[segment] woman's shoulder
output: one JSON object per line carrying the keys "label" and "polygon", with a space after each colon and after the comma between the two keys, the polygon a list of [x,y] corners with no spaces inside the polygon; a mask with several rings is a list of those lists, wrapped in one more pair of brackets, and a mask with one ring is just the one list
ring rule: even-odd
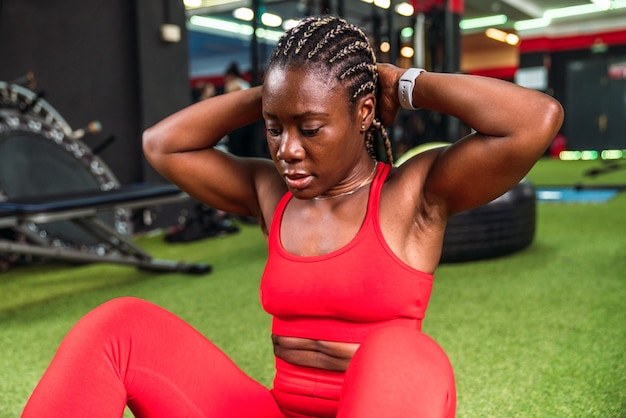
{"label": "woman's shoulder", "polygon": [[278,204],[288,191],[285,183],[278,173],[272,161],[268,160],[257,159],[254,163],[255,180],[257,193],[257,197],[260,210],[260,214],[257,218],[264,233],[267,234],[275,211]]}

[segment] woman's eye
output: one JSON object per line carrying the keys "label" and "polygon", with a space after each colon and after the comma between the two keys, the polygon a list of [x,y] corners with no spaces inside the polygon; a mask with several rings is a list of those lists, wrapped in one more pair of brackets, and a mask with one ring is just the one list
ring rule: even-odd
{"label": "woman's eye", "polygon": [[267,133],[268,132],[270,136],[275,137],[280,135],[281,131],[280,129],[267,129]]}
{"label": "woman's eye", "polygon": [[316,135],[319,131],[321,129],[317,128],[315,129],[302,129],[301,131],[304,136],[312,136]]}

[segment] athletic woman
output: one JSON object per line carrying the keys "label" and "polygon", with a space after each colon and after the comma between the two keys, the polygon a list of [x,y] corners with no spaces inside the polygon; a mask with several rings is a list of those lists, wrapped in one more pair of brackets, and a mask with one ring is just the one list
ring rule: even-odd
{"label": "athletic woman", "polygon": [[[204,100],[168,117],[144,133],[144,151],[149,161],[161,174],[203,203],[228,212],[255,217],[268,241],[268,262],[261,281],[261,304],[273,318],[271,339],[276,359],[276,375],[271,389],[249,378],[212,343],[181,320],[146,301],[129,298],[115,299],[89,313],[69,332],[26,407],[25,417],[119,417],[127,404],[137,417],[377,417],[453,417],[456,399],[453,370],[444,351],[420,330],[441,252],[446,221],[452,214],[488,203],[518,183],[542,155],[562,125],[562,107],[550,96],[500,80],[455,74],[442,74],[378,63],[363,30],[340,19],[326,16],[306,18],[282,37],[269,63],[263,85]],[[392,153],[383,125],[392,123],[399,108],[424,108],[458,117],[475,131],[451,146],[420,153],[398,167],[391,167]],[[239,158],[213,147],[227,133],[261,118],[265,121],[271,160]],[[387,161],[377,161],[373,139],[379,134],[386,145]]]}

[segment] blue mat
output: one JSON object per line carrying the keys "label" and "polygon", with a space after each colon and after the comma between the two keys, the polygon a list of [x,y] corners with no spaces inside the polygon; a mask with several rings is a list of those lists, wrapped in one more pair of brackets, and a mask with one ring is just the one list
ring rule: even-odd
{"label": "blue mat", "polygon": [[621,191],[617,188],[600,188],[580,189],[564,187],[537,187],[536,190],[537,202],[576,203],[602,203],[607,201],[616,196]]}

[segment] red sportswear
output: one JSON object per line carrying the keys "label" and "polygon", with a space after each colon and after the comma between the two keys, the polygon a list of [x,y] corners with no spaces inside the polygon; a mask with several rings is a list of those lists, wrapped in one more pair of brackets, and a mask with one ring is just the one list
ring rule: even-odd
{"label": "red sportswear", "polygon": [[412,268],[398,258],[385,242],[379,223],[379,201],[382,188],[391,166],[380,162],[371,187],[366,215],[359,232],[346,246],[328,254],[307,257],[290,254],[283,247],[280,240],[280,225],[285,208],[293,195],[287,191],[276,208],[269,235],[269,252],[268,261],[261,281],[261,301],[265,310],[273,316],[273,334],[322,340],[360,343],[373,331],[389,325],[408,325],[420,330],[432,289],[433,275]]}

